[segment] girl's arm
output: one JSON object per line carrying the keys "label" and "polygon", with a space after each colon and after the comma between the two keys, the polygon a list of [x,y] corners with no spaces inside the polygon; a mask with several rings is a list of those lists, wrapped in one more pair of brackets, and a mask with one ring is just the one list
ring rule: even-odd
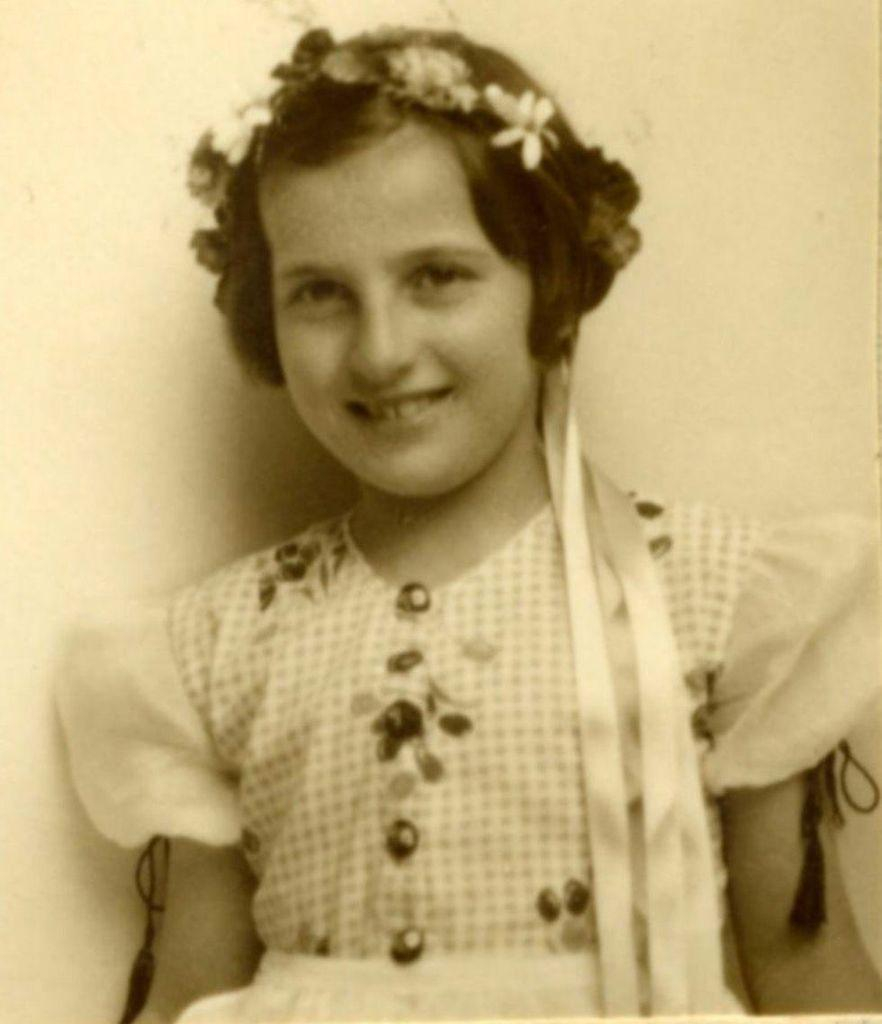
{"label": "girl's arm", "polygon": [[187,1005],[202,996],[247,985],[252,979],[262,949],[253,928],[250,905],[255,883],[239,849],[209,847],[186,840],[175,839],[172,844],[166,907],[156,947],[156,973],[146,1008],[138,1020],[140,1024],[164,1024],[175,1019]]}
{"label": "girl's arm", "polygon": [[882,985],[858,933],[851,911],[836,857],[835,842],[825,819],[819,824],[825,862],[827,920],[814,935],[804,935],[790,926],[788,919],[801,868],[803,852],[800,834],[800,818],[805,789],[802,778],[797,777],[769,788],[733,791],[723,798],[722,809],[730,904],[744,978],[757,1013],[879,1012],[882,1008]]}

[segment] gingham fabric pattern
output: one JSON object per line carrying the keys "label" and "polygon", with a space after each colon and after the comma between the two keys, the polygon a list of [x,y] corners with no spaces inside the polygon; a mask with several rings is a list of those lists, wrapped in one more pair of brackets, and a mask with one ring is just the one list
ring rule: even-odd
{"label": "gingham fabric pattern", "polygon": [[[238,562],[173,601],[170,631],[183,685],[229,772],[239,779],[244,827],[241,844],[260,882],[253,908],[258,931],[269,949],[353,957],[388,955],[401,964],[431,953],[592,949],[595,940],[578,728],[560,548],[552,511],[548,506],[504,546],[455,582],[430,591],[418,584],[398,589],[378,576],[356,549],[344,517],[313,526],[291,542]],[[756,522],[706,507],[663,507],[642,498],[636,502],[666,587],[685,677],[696,702],[696,731],[719,674],[734,605],[761,534]],[[626,734],[634,734],[633,710],[624,702]]]}

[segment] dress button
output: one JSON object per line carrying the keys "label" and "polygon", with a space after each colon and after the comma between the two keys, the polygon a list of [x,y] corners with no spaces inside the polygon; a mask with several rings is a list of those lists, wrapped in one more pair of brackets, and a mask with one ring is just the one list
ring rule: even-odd
{"label": "dress button", "polygon": [[423,661],[423,655],[419,650],[413,649],[409,649],[395,654],[390,657],[387,662],[387,670],[391,673],[406,673],[418,665]]}
{"label": "dress button", "polygon": [[430,595],[426,587],[419,583],[414,582],[404,585],[400,590],[396,602],[396,606],[399,611],[406,613],[421,613],[427,611],[431,604]]}
{"label": "dress button", "polygon": [[424,946],[424,938],[421,930],[414,927],[409,927],[395,933],[390,949],[390,956],[396,963],[405,964],[413,962],[422,954]]}
{"label": "dress button", "polygon": [[396,860],[401,861],[406,859],[414,853],[419,843],[419,833],[415,825],[406,819],[397,819],[388,829],[386,841],[387,852]]}

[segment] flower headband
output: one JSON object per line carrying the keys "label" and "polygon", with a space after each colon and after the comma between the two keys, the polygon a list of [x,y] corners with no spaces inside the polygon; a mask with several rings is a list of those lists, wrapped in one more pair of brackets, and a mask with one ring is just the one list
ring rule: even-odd
{"label": "flower headband", "polygon": [[[229,262],[228,209],[230,187],[242,163],[253,153],[259,161],[268,128],[284,119],[292,100],[322,80],[344,86],[374,88],[398,104],[456,115],[490,127],[489,143],[495,148],[519,147],[521,164],[528,173],[538,171],[549,151],[559,147],[558,137],[549,125],[556,113],[552,101],[529,90],[516,97],[494,82],[479,88],[465,59],[438,44],[431,34],[387,27],[338,45],[326,29],[312,29],[302,36],[288,61],[275,67],[264,90],[202,136],[191,158],[187,180],[190,192],[214,214],[215,227],[195,231],[192,242],[198,261],[213,273],[223,274]],[[606,262],[617,269],[624,265],[639,246],[639,235],[627,221],[627,212],[597,195],[586,230],[586,239]]]}

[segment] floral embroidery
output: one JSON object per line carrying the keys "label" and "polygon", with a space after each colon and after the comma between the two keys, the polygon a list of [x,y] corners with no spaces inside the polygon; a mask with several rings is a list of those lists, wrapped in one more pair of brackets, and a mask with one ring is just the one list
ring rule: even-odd
{"label": "floral embroidery", "polygon": [[665,510],[663,506],[651,500],[642,499],[635,502],[635,506],[636,510],[640,516],[649,519],[654,519],[663,514]]}
{"label": "floral embroidery", "polygon": [[272,568],[264,566],[258,582],[258,597],[260,609],[264,611],[271,605],[277,594],[280,585],[296,585],[296,590],[311,600],[315,599],[314,579],[309,578],[313,565],[317,566],[318,584],[322,592],[326,592],[342,566],[348,551],[342,532],[338,528],[323,545],[322,539],[298,539],[287,542],[275,549]]}
{"label": "floral embroidery", "polygon": [[469,638],[471,639],[462,640],[459,645],[461,654],[468,659],[477,662],[489,662],[499,653],[499,646],[481,638]]}
{"label": "floral embroidery", "polygon": [[585,882],[571,877],[565,884],[561,892],[550,886],[543,889],[536,898],[536,910],[547,926],[547,941],[550,949],[556,952],[562,950],[574,951],[583,949],[595,943],[597,939],[593,905],[592,880]]}
{"label": "floral embroidery", "polygon": [[650,539],[649,544],[650,551],[654,557],[661,557],[670,551],[673,545],[672,538],[667,533]]}
{"label": "floral embroidery", "polygon": [[691,725],[693,734],[696,739],[705,742],[711,749],[714,745],[715,740],[711,725],[711,719],[717,706],[714,696],[715,687],[723,668],[722,662],[701,663],[685,675],[685,681],[690,694],[697,703],[691,717]]}
{"label": "floral embroidery", "polygon": [[642,519],[646,521],[646,529],[649,534],[648,545],[651,553],[655,558],[660,558],[669,552],[673,546],[673,540],[670,534],[662,532],[651,533],[654,531],[663,530],[662,521],[666,510],[664,505],[657,501],[640,497],[634,492],[629,492],[629,496],[634,503],[635,510]]}
{"label": "floral embroidery", "polygon": [[[382,762],[394,762],[405,747],[410,750],[419,776],[426,782],[436,782],[444,776],[444,763],[430,748],[430,735],[436,729],[452,737],[463,737],[474,728],[473,720],[461,710],[462,702],[451,697],[431,676],[426,676],[424,693],[419,696],[392,688],[395,699],[385,706],[374,694],[363,692],[354,695],[350,707],[354,715],[375,714],[370,730],[377,735],[377,757]],[[422,653],[413,648],[390,656],[387,662],[387,671],[392,676],[407,674],[425,662]],[[418,776],[411,772],[404,771],[396,774],[390,782],[390,795],[396,799],[403,799],[413,791]]]}
{"label": "floral embroidery", "polygon": [[375,720],[372,726],[373,731],[381,735],[378,744],[378,755],[381,761],[393,760],[397,755],[400,749],[406,742],[421,739],[424,735],[424,716],[420,708],[409,700],[399,699],[387,707]]}

